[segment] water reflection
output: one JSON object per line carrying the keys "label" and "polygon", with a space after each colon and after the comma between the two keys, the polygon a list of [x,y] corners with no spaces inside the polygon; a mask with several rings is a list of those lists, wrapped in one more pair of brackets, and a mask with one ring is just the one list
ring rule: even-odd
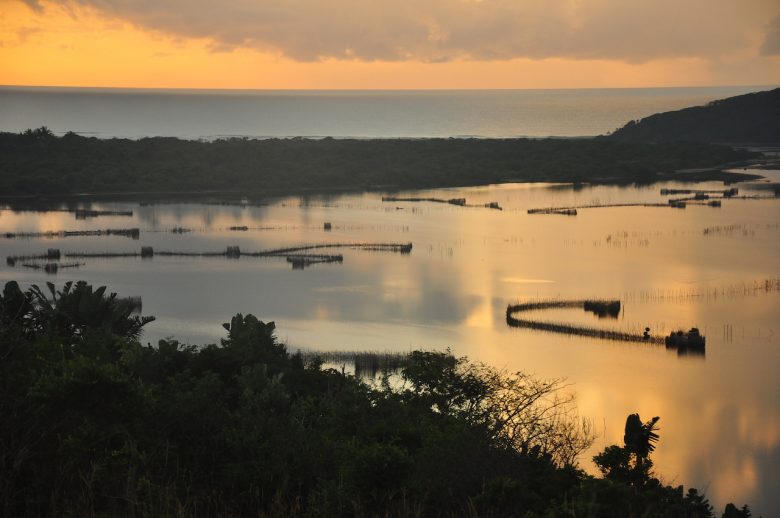
{"label": "water reflection", "polygon": [[[238,312],[255,314],[264,321],[276,320],[278,333],[293,349],[407,351],[413,348],[451,348],[455,354],[514,370],[524,369],[543,377],[567,377],[579,398],[580,412],[603,424],[604,437],[593,449],[622,441],[622,426],[629,413],[661,416],[661,440],[655,457],[657,470],[672,481],[708,488],[708,497],[721,510],[727,499],[750,503],[756,515],[780,515],[780,504],[771,490],[778,485],[780,421],[777,333],[780,291],[752,289],[757,283],[780,278],[780,203],[774,200],[724,200],[721,208],[691,206],[684,210],[650,207],[618,207],[580,211],[576,217],[528,215],[528,208],[606,203],[665,203],[659,188],[691,188],[680,184],[637,187],[512,184],[507,185],[401,193],[407,197],[464,198],[473,206],[496,201],[504,211],[433,203],[385,203],[377,193],[266,200],[264,205],[244,204],[89,202],[58,204],[57,209],[133,210],[133,217],[105,216],[77,221],[73,213],[0,211],[0,233],[139,227],[139,241],[116,236],[0,240],[2,256],[39,254],[52,247],[67,252],[139,251],[143,245],[159,250],[223,251],[230,245],[248,251],[309,244],[351,242],[413,242],[412,254],[403,255],[344,249],[343,263],[319,264],[296,272],[281,258],[176,257],[88,259],[78,271],[62,270],[54,277],[19,267],[0,268],[0,281],[17,280],[24,284],[83,279],[128,296],[143,296],[144,313],[159,317],[148,329],[144,339],[152,342],[170,335],[195,343],[215,342],[225,334],[220,324]],[[506,327],[506,305],[524,301],[587,299],[620,299],[622,312],[613,320],[565,307],[544,317],[551,321],[641,335],[647,326],[655,337],[697,326],[707,338],[707,361],[643,343],[620,343]],[[694,186],[700,189],[723,189],[719,183]],[[169,232],[177,226],[193,229],[183,234]],[[229,231],[230,226],[247,226],[247,231]]]}
{"label": "water reflection", "polygon": [[[697,434],[701,440],[696,444],[691,444],[692,451],[685,451],[670,444],[677,438],[671,437],[667,440],[669,449],[660,460],[667,462],[678,469],[668,475],[698,483],[700,487],[709,487],[709,494],[724,496],[738,494],[759,514],[758,510],[770,517],[780,504],[780,496],[769,488],[776,488],[780,482],[780,438],[777,433],[780,428],[777,416],[756,414],[756,408],[751,406],[711,400],[703,403],[704,409],[696,415],[685,416],[686,422],[690,423],[689,433]],[[717,423],[720,429],[716,434],[706,428],[709,423]],[[675,455],[680,455],[681,459],[675,459]],[[711,455],[714,450],[718,455]]]}

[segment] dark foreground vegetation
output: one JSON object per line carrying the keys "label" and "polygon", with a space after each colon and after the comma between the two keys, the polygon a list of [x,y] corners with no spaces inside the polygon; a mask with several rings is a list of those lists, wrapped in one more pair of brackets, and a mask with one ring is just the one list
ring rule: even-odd
{"label": "dark foreground vegetation", "polygon": [[[709,502],[695,489],[665,486],[653,475],[650,455],[657,440],[656,418],[644,423],[635,413],[626,422],[624,445],[610,446],[594,458],[604,477],[590,477],[576,467],[576,456],[593,441],[586,425],[571,417],[571,400],[562,395],[559,382],[497,371],[437,352],[412,352],[397,385],[386,380],[376,387],[288,351],[273,337],[274,324],[237,314],[226,327],[228,334],[221,344],[195,347],[168,340],[144,347],[137,339],[148,318],[134,316],[127,302],[82,283],[22,291],[15,282],[8,282],[0,298],[0,509],[2,516],[386,516],[713,517]],[[725,517],[749,516],[749,509],[730,506]]]}
{"label": "dark foreground vegetation", "polygon": [[715,101],[706,105],[652,115],[638,121],[632,121],[614,132],[609,138],[626,141],[661,142],[690,141],[730,143],[780,144],[780,88],[773,90],[742,95]]}
{"label": "dark foreground vegetation", "polygon": [[[712,167],[745,159],[750,154],[729,147],[690,143],[656,144],[617,141],[604,139],[561,140],[498,139],[346,140],[273,139],[265,140],[229,139],[210,142],[180,140],[175,138],[145,138],[140,140],[87,138],[71,133],[56,138],[46,127],[18,134],[0,133],[0,192],[4,197],[88,193],[105,194],[168,193],[191,194],[206,191],[246,195],[250,194],[442,187],[473,185],[513,181],[645,183],[670,179],[677,169]],[[704,177],[684,176],[688,180],[715,179],[732,180],[752,177],[710,170]]]}

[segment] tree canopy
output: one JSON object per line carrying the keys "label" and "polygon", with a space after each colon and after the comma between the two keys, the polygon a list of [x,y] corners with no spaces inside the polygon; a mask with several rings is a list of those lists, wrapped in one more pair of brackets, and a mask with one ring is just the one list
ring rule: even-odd
{"label": "tree canopy", "polygon": [[[577,455],[592,443],[591,430],[572,414],[574,409],[559,380],[540,380],[523,373],[507,373],[441,352],[413,351],[399,377],[372,384],[292,353],[274,336],[275,325],[250,315],[236,315],[225,326],[228,335],[219,343],[193,347],[168,338],[154,346],[138,342],[139,332],[151,320],[131,313],[120,297],[82,282],[22,290],[16,282],[8,282],[0,295],[0,509],[2,516],[498,516],[550,517],[593,516],[714,516],[706,499],[695,490],[661,485],[648,468],[656,418],[643,424],[637,415],[629,416],[624,447],[611,446],[596,458],[606,478],[591,477],[577,467]],[[749,516],[749,509],[730,506],[727,516]],[[644,467],[637,472],[636,463],[641,456]]]}

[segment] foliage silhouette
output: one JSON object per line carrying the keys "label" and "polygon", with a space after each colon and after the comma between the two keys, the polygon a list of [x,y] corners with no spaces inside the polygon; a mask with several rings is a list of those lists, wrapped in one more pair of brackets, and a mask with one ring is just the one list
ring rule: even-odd
{"label": "foliage silhouette", "polygon": [[[327,139],[279,139],[253,140],[236,138],[205,142],[156,137],[137,140],[88,138],[69,133],[58,139],[45,127],[20,134],[0,133],[0,192],[4,195],[64,195],[70,193],[165,193],[169,195],[219,192],[240,195],[301,191],[389,190],[474,185],[512,181],[646,183],[674,178],[669,174],[678,169],[712,167],[749,158],[751,153],[723,146],[689,143],[652,144],[604,139],[397,139],[373,140]],[[710,171],[695,174],[689,172],[680,178],[686,181],[745,178],[739,174]]]}
{"label": "foliage silhouette", "polygon": [[655,417],[644,424],[638,414],[632,414],[627,417],[624,436],[624,447],[610,446],[594,457],[594,461],[605,477],[612,480],[624,482],[637,486],[646,485],[651,479],[650,472],[652,465],[649,455],[655,448],[655,444],[658,440],[656,423],[661,418]]}
{"label": "foliage silhouette", "polygon": [[[129,316],[116,297],[82,283],[22,291],[16,282],[8,282],[0,300],[0,516],[388,516],[713,516],[708,502],[695,490],[667,487],[651,477],[641,486],[619,476],[596,479],[579,470],[569,452],[573,445],[551,440],[571,418],[571,400],[561,394],[561,383],[501,372],[445,353],[415,352],[398,385],[388,379],[375,386],[290,353],[274,336],[275,326],[248,315],[236,315],[226,327],[229,335],[218,345],[192,346],[171,339],[144,346],[135,337],[147,319]],[[643,452],[642,440],[630,439],[632,456]],[[650,444],[654,426],[640,425]],[[585,433],[563,427],[565,433]]]}
{"label": "foliage silhouette", "polygon": [[772,90],[747,94],[714,101],[706,105],[652,115],[637,121],[631,121],[611,134],[610,139],[629,141],[662,142],[687,141],[743,143],[777,143],[780,139],[780,87]]}
{"label": "foliage silhouette", "polygon": [[748,506],[744,505],[741,509],[736,507],[732,502],[726,505],[722,518],[751,518],[752,514]]}

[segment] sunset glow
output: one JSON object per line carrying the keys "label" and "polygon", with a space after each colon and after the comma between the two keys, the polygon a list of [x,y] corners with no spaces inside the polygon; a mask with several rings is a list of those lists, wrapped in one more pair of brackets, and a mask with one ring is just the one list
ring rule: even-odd
{"label": "sunset glow", "polygon": [[[352,12],[356,26],[340,26],[336,14],[309,12],[302,1],[301,11],[283,13],[290,25],[286,33],[261,23],[273,8],[272,2],[221,2],[218,14],[201,10],[198,19],[177,2],[165,2],[155,9],[128,6],[126,2],[17,1],[7,0],[0,3],[0,84],[12,85],[243,89],[553,88],[773,84],[780,82],[780,64],[778,34],[780,9],[771,1],[734,4],[727,2],[708,3],[702,22],[683,31],[672,19],[673,15],[690,21],[700,1],[666,12],[668,2],[658,2],[656,8],[633,9],[636,16],[670,17],[668,29],[627,31],[632,9],[614,9],[614,20],[603,15],[606,2],[552,2],[547,10],[534,0],[515,7],[501,1],[479,2],[449,10],[443,1],[427,3],[414,9],[402,1],[396,17],[386,7],[373,15],[347,2],[335,3],[332,9]],[[378,35],[375,41],[367,31],[393,30],[393,35]],[[500,16],[508,16],[507,27],[497,27]],[[599,32],[610,32],[608,43],[599,40]],[[535,21],[534,27],[523,25],[526,17]],[[427,27],[424,35],[414,33],[419,26]],[[243,24],[236,21],[241,13],[246,13]],[[464,17],[477,17],[471,24]]]}
{"label": "sunset glow", "polygon": [[0,0],[0,257],[0,516],[538,516],[743,518],[780,515],[780,158],[780,0]]}

